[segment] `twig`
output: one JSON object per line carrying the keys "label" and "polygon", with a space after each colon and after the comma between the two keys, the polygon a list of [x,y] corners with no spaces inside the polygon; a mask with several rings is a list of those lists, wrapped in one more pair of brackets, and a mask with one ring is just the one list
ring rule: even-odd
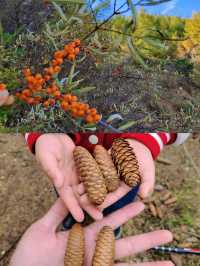
{"label": "twig", "polygon": [[173,163],[171,161],[164,158],[158,158],[157,161],[159,163],[167,165],[171,165]]}

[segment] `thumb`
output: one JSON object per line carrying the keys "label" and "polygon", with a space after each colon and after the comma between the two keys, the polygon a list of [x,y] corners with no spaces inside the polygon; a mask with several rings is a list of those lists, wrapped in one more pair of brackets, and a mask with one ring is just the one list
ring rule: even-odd
{"label": "thumb", "polygon": [[46,160],[41,160],[40,162],[42,167],[45,172],[49,177],[52,181],[55,187],[58,189],[62,187],[64,182],[64,176],[58,166],[58,162],[57,159],[54,154],[49,153],[48,156],[46,153],[44,159]]}

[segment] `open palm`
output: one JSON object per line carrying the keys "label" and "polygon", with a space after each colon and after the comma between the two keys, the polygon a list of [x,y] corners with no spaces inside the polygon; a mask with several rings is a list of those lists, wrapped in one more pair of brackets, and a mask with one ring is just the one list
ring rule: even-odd
{"label": "open palm", "polygon": [[[65,206],[61,199],[58,199],[46,215],[41,219],[30,227],[24,235],[19,243],[15,252],[14,253],[9,266],[64,266],[64,257],[66,248],[68,232],[58,232],[57,228],[67,214],[67,211]],[[106,225],[110,226],[114,229],[121,225],[142,211],[144,207],[142,203],[136,202],[138,203],[133,203],[99,221],[92,224],[85,228],[85,239],[86,247],[85,249],[86,253],[84,266],[90,266],[94,251],[95,241],[98,233],[102,227]],[[169,231],[162,230],[135,236],[132,236],[116,241],[116,247],[115,258],[119,259],[123,257],[135,254],[161,244],[171,241],[172,237],[171,233]],[[122,266],[132,265],[139,266],[172,266],[172,262],[165,262],[156,262],[140,264],[127,264],[119,263],[115,265]]]}
{"label": "open palm", "polygon": [[[45,134],[39,137],[36,143],[36,157],[43,169],[53,182],[60,196],[63,200],[73,217],[79,222],[83,221],[84,217],[83,209],[92,217],[96,220],[102,219],[102,210],[116,202],[130,191],[130,187],[121,182],[120,187],[114,192],[108,194],[103,204],[97,208],[91,204],[85,192],[84,186],[76,172],[73,156],[74,144],[70,137],[65,134],[56,134]],[[154,163],[150,151],[142,144],[134,140],[130,140],[130,144],[134,149],[138,158],[142,180],[141,190],[142,196],[146,196],[153,188],[154,182]]]}

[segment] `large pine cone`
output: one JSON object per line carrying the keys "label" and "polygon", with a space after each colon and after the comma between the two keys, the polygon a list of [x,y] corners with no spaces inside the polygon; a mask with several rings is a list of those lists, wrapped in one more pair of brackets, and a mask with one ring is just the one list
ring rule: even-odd
{"label": "large pine cone", "polygon": [[141,183],[141,177],[140,175],[138,162],[135,154],[132,147],[129,144],[127,140],[120,138],[114,140],[112,145],[111,152],[112,159],[116,167],[121,179],[129,186],[134,187]]}
{"label": "large pine cone", "polygon": [[111,192],[115,191],[119,186],[119,182],[120,180],[118,174],[111,157],[107,151],[104,147],[100,145],[96,145],[95,149],[94,150],[94,156],[96,160],[105,179],[106,185],[108,191]]}
{"label": "large pine cone", "polygon": [[103,227],[98,235],[95,251],[93,258],[92,266],[112,266],[114,265],[115,245],[115,239],[113,231],[111,227],[107,226],[106,226],[104,227]]}
{"label": "large pine cone", "polygon": [[99,205],[103,203],[107,194],[107,191],[105,181],[100,169],[97,163],[90,153],[84,148],[80,146],[76,146],[74,150],[74,157],[75,163],[80,175],[86,189],[86,191],[91,202],[95,204]]}
{"label": "large pine cone", "polygon": [[85,245],[84,240],[84,231],[81,225],[79,224],[75,224],[72,228],[69,233],[68,239],[66,252],[64,260],[64,266],[83,266],[84,260]]}

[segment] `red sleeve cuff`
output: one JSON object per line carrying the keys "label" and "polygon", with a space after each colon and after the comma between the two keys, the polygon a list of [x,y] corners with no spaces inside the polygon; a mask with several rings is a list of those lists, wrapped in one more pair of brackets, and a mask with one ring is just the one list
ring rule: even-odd
{"label": "red sleeve cuff", "polygon": [[26,133],[25,135],[25,139],[28,146],[30,150],[34,155],[35,153],[35,146],[37,139],[43,134],[41,133],[38,132],[34,133]]}

